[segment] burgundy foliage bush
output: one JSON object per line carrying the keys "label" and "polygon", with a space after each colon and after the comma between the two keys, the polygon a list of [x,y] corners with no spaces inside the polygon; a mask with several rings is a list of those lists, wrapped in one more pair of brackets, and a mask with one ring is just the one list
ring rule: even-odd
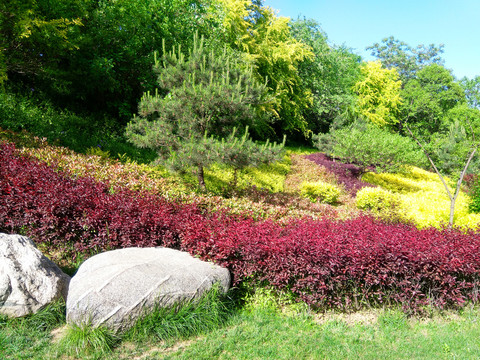
{"label": "burgundy foliage bush", "polygon": [[232,271],[235,285],[247,280],[255,284],[268,284],[280,290],[290,291],[314,307],[322,308],[327,307],[353,309],[367,305],[400,304],[409,311],[416,311],[424,305],[432,305],[440,308],[461,306],[468,300],[477,301],[480,284],[480,235],[476,233],[463,234],[454,230],[419,229],[403,224],[385,224],[366,217],[341,222],[305,220],[296,220],[285,226],[270,221],[256,222],[248,218],[234,217],[221,213],[206,213],[194,205],[175,205],[152,195],[129,191],[110,193],[107,186],[87,178],[72,179],[41,163],[17,156],[13,146],[0,143],[0,232],[23,232],[37,241],[60,248],[88,253],[129,246],[165,246],[179,248],[227,267]]}
{"label": "burgundy foliage bush", "polygon": [[477,301],[480,282],[480,238],[478,234],[463,234],[454,230],[419,229],[403,224],[385,224],[366,217],[341,222],[304,220],[296,221],[283,228],[271,222],[255,223],[251,221],[222,221],[222,226],[216,226],[217,219],[209,219],[196,226],[194,220],[187,219],[187,230],[182,241],[182,248],[230,268],[235,275],[235,282],[253,278],[257,283],[267,283],[279,289],[292,291],[305,301],[315,307],[358,308],[367,305],[400,304],[406,309],[417,311],[423,304],[442,308],[460,306],[467,300]]}
{"label": "burgundy foliage bush", "polygon": [[73,179],[40,162],[15,155],[14,146],[3,144],[0,148],[0,231],[9,232],[20,231],[32,237],[36,241],[54,245],[66,251],[71,250],[85,252],[100,251],[118,247],[137,246],[152,246],[175,243],[178,238],[171,231],[175,217],[176,206],[151,195],[134,196],[133,191],[121,190],[111,195],[107,186],[90,178],[81,178]]}
{"label": "burgundy foliage bush", "polygon": [[354,164],[345,164],[341,162],[335,161],[330,157],[325,154],[321,153],[313,153],[315,154],[306,155],[305,158],[319,165],[323,166],[327,169],[335,174],[339,183],[343,184],[345,188],[351,195],[355,196],[358,191],[364,187],[375,187],[374,185],[361,181],[360,177],[362,175],[359,167]]}

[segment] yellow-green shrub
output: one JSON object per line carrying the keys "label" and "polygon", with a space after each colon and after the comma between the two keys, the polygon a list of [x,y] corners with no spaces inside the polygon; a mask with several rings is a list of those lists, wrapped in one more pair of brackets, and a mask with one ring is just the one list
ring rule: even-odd
{"label": "yellow-green shrub", "polygon": [[358,191],[356,197],[356,203],[357,207],[363,210],[371,210],[377,212],[397,206],[399,202],[398,196],[391,191],[380,188],[365,187]]}
{"label": "yellow-green shrub", "polygon": [[[400,174],[381,174],[369,173],[364,175],[363,180],[380,186],[385,189],[391,190],[397,195],[399,200],[397,212],[401,214],[402,218],[413,223],[420,228],[424,228],[432,226],[438,228],[448,224],[451,203],[444,186],[436,174],[414,167],[410,167],[407,172]],[[480,223],[480,215],[469,213],[468,206],[470,202],[470,198],[465,193],[460,192],[455,204],[454,226],[472,229],[477,227]],[[447,184],[451,181],[446,178]],[[451,186],[449,190],[453,193]]]}
{"label": "yellow-green shrub", "polygon": [[[291,162],[289,157],[285,156],[283,160],[268,164],[264,164],[257,167],[248,167],[237,173],[237,190],[242,190],[253,186],[267,190],[271,192],[279,192],[284,190],[284,184],[286,176],[290,169]],[[205,169],[205,178],[208,189],[214,193],[222,193],[222,189],[226,189],[232,185],[234,177],[234,173],[233,168],[219,164],[214,164]]]}
{"label": "yellow-green shrub", "polygon": [[371,211],[374,216],[382,219],[388,222],[396,222],[404,220],[403,214],[399,211],[399,206],[400,202],[399,195],[391,191],[383,189],[379,187],[374,188],[370,187],[365,187],[356,193],[356,205],[359,209]]}
{"label": "yellow-green shrub", "polygon": [[363,175],[362,178],[363,181],[376,185],[393,192],[397,192],[401,193],[418,191],[422,189],[417,183],[417,181],[410,178],[402,177],[397,176],[397,174],[385,173],[374,173],[370,172]]}
{"label": "yellow-green shrub", "polygon": [[314,202],[318,201],[330,204],[336,203],[340,194],[339,189],[335,185],[320,181],[316,182],[303,182],[300,189],[301,195],[309,199]]}

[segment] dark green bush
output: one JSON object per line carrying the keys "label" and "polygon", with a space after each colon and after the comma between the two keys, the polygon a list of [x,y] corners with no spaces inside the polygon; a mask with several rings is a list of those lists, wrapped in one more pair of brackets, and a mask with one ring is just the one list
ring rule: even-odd
{"label": "dark green bush", "polygon": [[326,135],[322,134],[313,137],[316,147],[335,158],[340,159],[344,162],[357,164],[364,173],[370,167],[375,167],[378,172],[397,172],[402,170],[402,165],[413,165],[420,166],[425,162],[424,156],[419,150],[418,146],[410,139],[389,131],[383,128],[358,120],[350,126],[335,130]]}

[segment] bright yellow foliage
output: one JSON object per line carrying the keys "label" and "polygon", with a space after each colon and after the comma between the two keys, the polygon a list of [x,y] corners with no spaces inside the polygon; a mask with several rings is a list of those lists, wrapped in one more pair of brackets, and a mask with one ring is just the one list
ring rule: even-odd
{"label": "bright yellow foliage", "polygon": [[[297,67],[300,62],[308,58],[313,58],[314,55],[309,46],[295,39],[290,32],[289,22],[290,18],[278,16],[273,9],[267,6],[254,6],[250,0],[218,0],[226,38],[233,47],[241,51],[253,64],[259,81],[263,82],[267,81],[267,87],[274,100],[272,112],[276,117],[281,118],[284,123],[283,130],[299,130],[307,133],[307,121],[303,118],[302,110],[309,107],[313,101],[312,93],[301,85],[301,80],[298,74]],[[253,9],[260,15],[259,20],[254,22],[249,21]]]}
{"label": "bright yellow foliage", "polygon": [[[285,179],[290,169],[290,159],[286,155],[283,160],[274,163],[261,165],[257,167],[248,167],[237,174],[237,189],[245,189],[252,186],[272,192],[280,192],[284,190]],[[220,192],[221,188],[233,182],[234,174],[233,169],[225,166],[215,164],[205,169],[205,176],[208,188],[212,191],[216,192]]]}
{"label": "bright yellow foliage", "polygon": [[[439,228],[448,224],[450,209],[450,200],[443,185],[436,174],[411,166],[405,174],[369,173],[365,174],[362,179],[370,183],[378,185],[385,189],[389,190],[398,194],[400,201],[398,208],[398,215],[405,220],[410,221],[420,228],[424,228],[432,226]],[[472,229],[480,226],[480,214],[473,214],[469,213],[468,206],[470,199],[465,193],[460,192],[455,204],[454,226],[466,229]]]}
{"label": "bright yellow foliage", "polygon": [[397,70],[395,68],[389,69],[382,68],[382,64],[379,60],[363,63],[361,67],[362,79],[355,84],[354,91],[358,94],[357,107],[358,113],[378,126],[383,126],[389,124],[394,124],[398,122],[396,116],[401,100],[400,96],[401,84]]}
{"label": "bright yellow foliage", "polygon": [[340,195],[340,190],[334,185],[323,181],[309,182],[306,181],[301,184],[300,192],[302,196],[308,198],[313,202],[317,202],[317,201],[322,203],[333,204],[337,203],[338,199]]}
{"label": "bright yellow foliage", "polygon": [[391,191],[380,188],[365,187],[357,192],[356,199],[356,204],[358,208],[363,209],[373,210],[374,212],[383,210],[387,208],[392,207],[398,204],[398,196]]}
{"label": "bright yellow foliage", "polygon": [[306,58],[313,57],[311,50],[307,45],[294,39],[290,32],[289,24],[290,18],[281,16],[277,16],[274,10],[267,6],[260,7],[256,10],[261,13],[263,20],[254,26],[247,20],[250,15],[249,9],[252,4],[250,0],[217,0],[223,8],[223,25],[227,36],[238,48],[246,53],[251,59],[255,60],[260,59],[268,62],[272,65],[279,61],[285,62],[290,70],[296,71],[296,62],[300,61]]}

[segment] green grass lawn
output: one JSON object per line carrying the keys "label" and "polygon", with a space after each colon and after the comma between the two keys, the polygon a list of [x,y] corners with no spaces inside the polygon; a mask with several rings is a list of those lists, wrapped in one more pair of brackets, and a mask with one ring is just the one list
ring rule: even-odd
{"label": "green grass lawn", "polygon": [[238,316],[233,326],[215,331],[201,338],[196,339],[183,348],[165,356],[163,352],[158,352],[156,359],[339,359],[480,359],[480,327],[477,320],[478,311],[466,313],[454,319],[444,318],[437,318],[433,320],[408,320],[399,312],[380,313],[376,320],[368,323],[351,323],[334,317],[327,321],[319,323],[313,317],[284,317],[273,313],[255,312]]}
{"label": "green grass lawn", "polygon": [[68,351],[53,341],[52,330],[64,326],[64,320],[58,307],[52,311],[27,318],[7,321],[2,319],[0,331],[0,358],[5,359],[230,359],[480,359],[480,339],[479,308],[469,308],[457,312],[439,313],[427,318],[407,318],[401,311],[379,310],[350,314],[338,314],[316,315],[304,313],[292,313],[287,315],[275,310],[261,307],[253,308],[245,306],[232,312],[226,323],[213,330],[193,334],[165,336],[160,340],[157,336],[127,336],[112,350],[97,350],[75,353],[67,356]]}

